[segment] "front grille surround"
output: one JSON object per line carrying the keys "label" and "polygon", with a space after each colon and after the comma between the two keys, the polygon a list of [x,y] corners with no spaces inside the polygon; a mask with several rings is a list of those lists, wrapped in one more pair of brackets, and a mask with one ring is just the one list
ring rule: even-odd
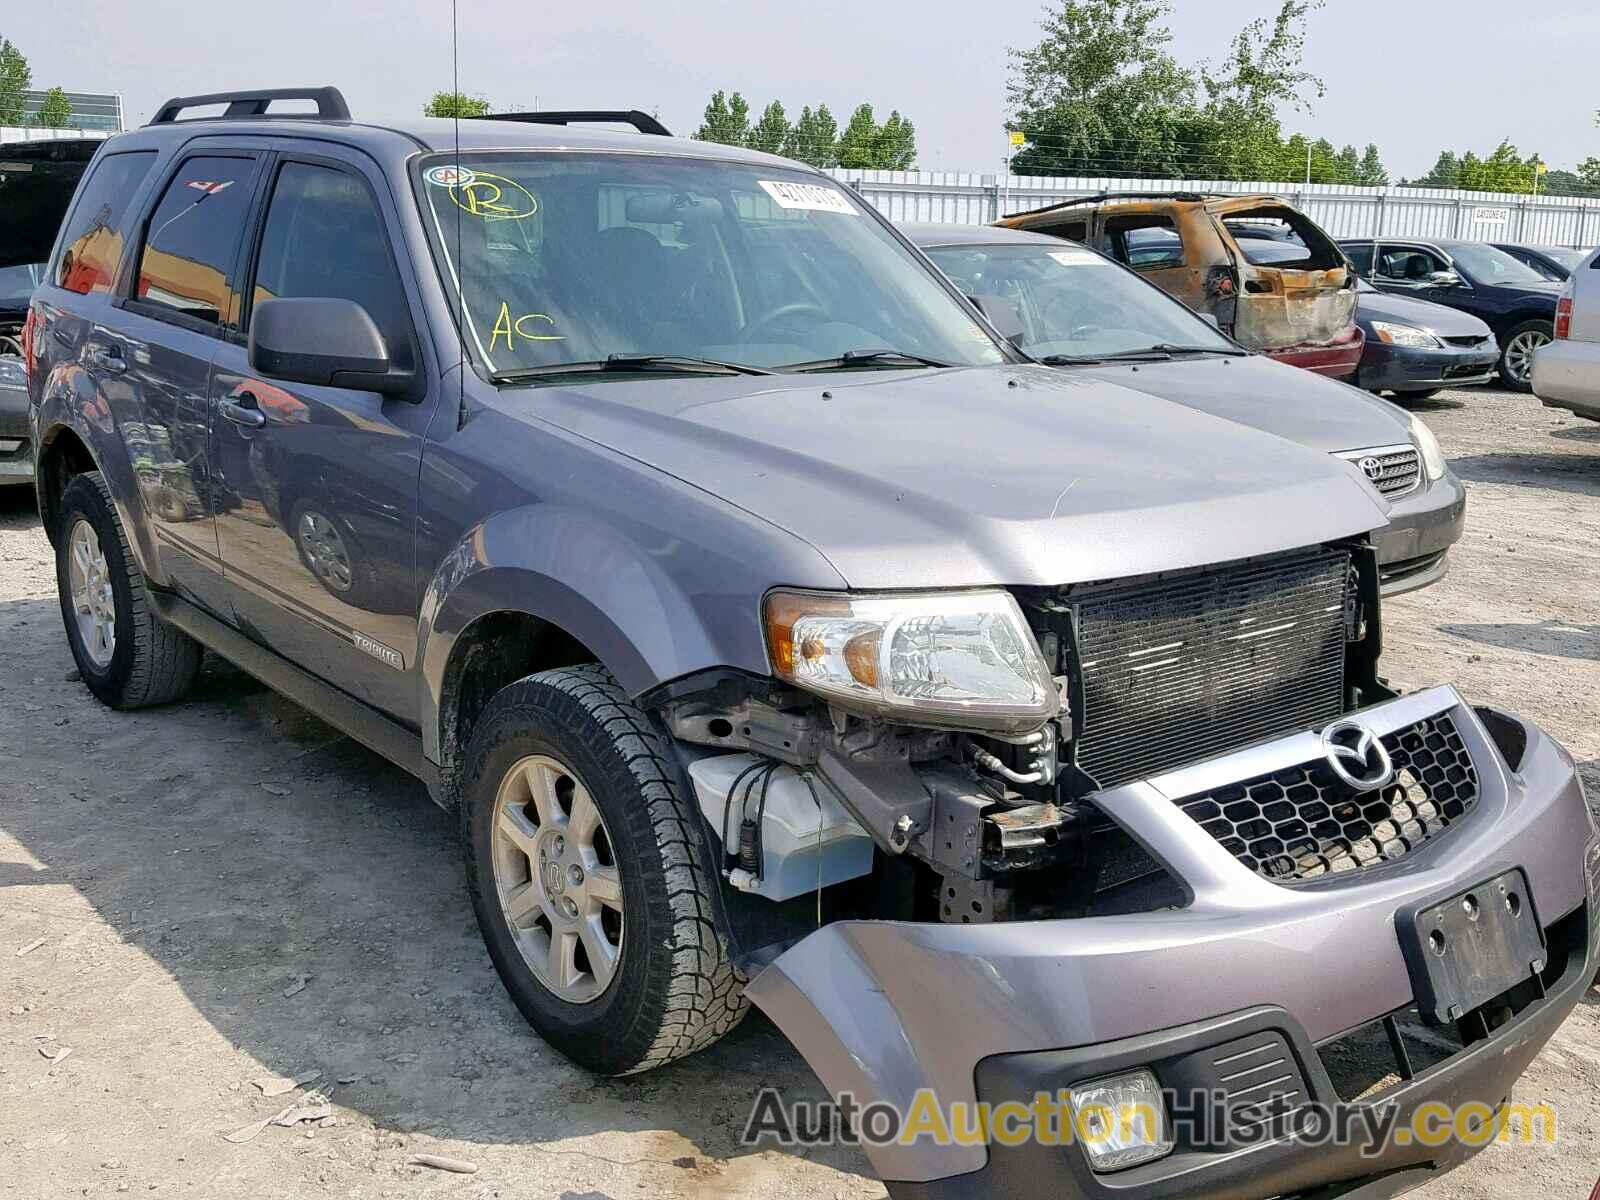
{"label": "front grille surround", "polygon": [[1443,341],[1452,346],[1463,348],[1476,348],[1487,344],[1491,335],[1471,335],[1449,336],[1443,337]]}
{"label": "front grille surround", "polygon": [[1376,489],[1388,499],[1393,500],[1409,494],[1420,486],[1422,477],[1420,455],[1414,446],[1407,444],[1358,449],[1340,452],[1337,456],[1357,465]]}
{"label": "front grille surround", "polygon": [[1106,588],[1072,599],[1075,694],[1074,764],[1094,789],[1110,788],[1336,718],[1344,711],[1348,613],[1354,608],[1357,584],[1351,551],[1336,547],[1317,548],[1142,584]]}
{"label": "front grille surround", "polygon": [[1336,777],[1321,758],[1176,801],[1178,807],[1240,862],[1273,882],[1298,882],[1362,871],[1399,860],[1460,822],[1476,807],[1480,792],[1478,774],[1453,718],[1444,712],[1382,737],[1395,767],[1395,781],[1374,793],[1357,793]]}

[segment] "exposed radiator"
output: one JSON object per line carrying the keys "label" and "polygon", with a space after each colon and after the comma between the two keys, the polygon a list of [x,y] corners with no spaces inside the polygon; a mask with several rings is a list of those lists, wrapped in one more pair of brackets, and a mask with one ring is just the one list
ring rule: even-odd
{"label": "exposed radiator", "polygon": [[1146,777],[1268,738],[1328,721],[1343,712],[1345,673],[1345,607],[1356,585],[1349,552],[1318,548],[1291,555],[1124,589],[1111,588],[1074,601],[1078,666],[1082,687],[1081,733],[1075,746],[1077,766],[1102,789]]}

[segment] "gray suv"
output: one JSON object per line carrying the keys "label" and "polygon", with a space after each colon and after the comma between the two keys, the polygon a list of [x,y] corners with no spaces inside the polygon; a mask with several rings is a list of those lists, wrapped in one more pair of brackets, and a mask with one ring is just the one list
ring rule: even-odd
{"label": "gray suv", "polygon": [[[545,1039],[595,1072],[636,1073],[707,1047],[759,1004],[861,1121],[871,1160],[897,1197],[1282,1195],[1331,1187],[1392,1193],[1470,1155],[1469,1142],[1314,1143],[1298,1123],[1327,1110],[1413,1114],[1429,1101],[1500,1103],[1594,976],[1600,847],[1569,755],[1521,718],[1469,705],[1448,684],[1399,696],[1380,675],[1379,499],[1352,463],[1107,380],[1027,363],[893,227],[829,177],[772,156],[673,138],[643,114],[540,114],[390,128],[355,122],[334,89],[183,98],[104,146],[81,185],[27,319],[26,348],[40,506],[55,549],[65,628],[86,686],[117,710],[179,699],[211,648],[416,775],[460,818],[470,895],[489,952],[516,1004]],[[876,1137],[922,1106],[982,1103],[1001,1113],[1053,1110],[1077,1138]],[[638,133],[568,128],[579,119],[628,120]],[[317,112],[274,116],[280,98]]]}

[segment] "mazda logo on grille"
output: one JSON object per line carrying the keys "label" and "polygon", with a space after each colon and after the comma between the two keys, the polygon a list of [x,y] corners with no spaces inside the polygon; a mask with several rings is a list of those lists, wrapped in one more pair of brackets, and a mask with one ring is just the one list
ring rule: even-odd
{"label": "mazda logo on grille", "polygon": [[1383,467],[1379,459],[1373,456],[1365,456],[1359,460],[1357,465],[1370,480],[1377,482],[1382,475]]}
{"label": "mazda logo on grille", "polygon": [[1362,723],[1351,719],[1330,724],[1322,733],[1322,742],[1325,759],[1336,776],[1357,791],[1367,792],[1379,789],[1391,782],[1394,777],[1393,763],[1386,748],[1375,734]]}

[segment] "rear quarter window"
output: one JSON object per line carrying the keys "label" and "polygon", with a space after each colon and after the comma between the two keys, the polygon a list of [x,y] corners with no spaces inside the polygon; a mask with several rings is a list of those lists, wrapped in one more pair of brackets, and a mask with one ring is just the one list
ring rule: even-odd
{"label": "rear quarter window", "polygon": [[107,154],[96,159],[82,184],[64,228],[61,253],[50,274],[55,285],[83,295],[108,291],[112,286],[123,249],[122,221],[157,157],[155,150]]}

